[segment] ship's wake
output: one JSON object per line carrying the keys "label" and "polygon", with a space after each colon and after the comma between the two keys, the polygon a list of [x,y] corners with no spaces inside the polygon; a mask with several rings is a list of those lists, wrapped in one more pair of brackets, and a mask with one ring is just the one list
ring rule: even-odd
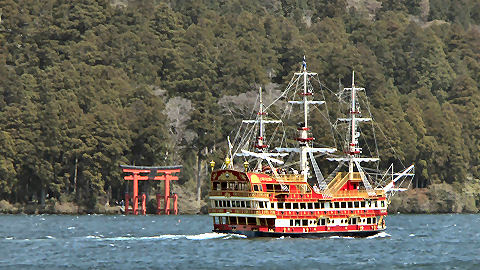
{"label": "ship's wake", "polygon": [[391,237],[391,235],[385,232],[380,232],[376,234],[371,236],[367,237],[367,239],[380,238],[387,238]]}
{"label": "ship's wake", "polygon": [[153,236],[128,236],[112,237],[92,236],[88,236],[85,238],[92,239],[103,241],[134,241],[157,240],[178,240],[182,239],[191,240],[202,240],[225,239],[237,239],[246,238],[245,235],[234,234],[218,233],[210,232],[212,233],[205,233],[193,235],[173,234],[169,234]]}

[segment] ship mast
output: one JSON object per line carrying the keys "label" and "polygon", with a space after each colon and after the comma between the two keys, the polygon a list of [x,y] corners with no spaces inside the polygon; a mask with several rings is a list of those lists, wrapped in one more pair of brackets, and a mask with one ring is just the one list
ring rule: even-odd
{"label": "ship mast", "polygon": [[308,72],[305,56],[304,55],[301,72],[295,72],[293,76],[297,76],[297,80],[300,79],[303,81],[303,85],[302,90],[299,94],[303,97],[301,101],[287,101],[291,104],[299,104],[303,105],[304,120],[302,126],[298,127],[299,136],[296,140],[300,143],[300,147],[294,148],[276,148],[277,151],[282,152],[298,152],[300,155],[300,169],[303,176],[303,180],[307,182],[309,171],[307,154],[309,154],[316,173],[317,179],[323,181],[323,177],[313,157],[313,153],[318,152],[327,153],[332,153],[337,150],[333,148],[315,148],[311,146],[311,143],[314,139],[314,137],[309,137],[309,131],[310,129],[308,125],[309,105],[314,104],[320,105],[324,103],[324,101],[320,101],[308,100],[308,96],[313,96],[313,90],[309,82],[309,78],[317,75],[318,73]]}
{"label": "ship mast", "polygon": [[357,148],[358,141],[356,135],[357,135],[356,116],[357,111],[355,101],[356,103],[356,91],[354,79],[355,73],[353,70],[352,74],[352,78],[351,99],[351,110],[350,108],[351,124],[351,140],[348,155],[350,156],[349,163],[349,178],[352,179],[354,166],[354,160],[355,154],[361,153],[360,152],[360,148]]}
{"label": "ship mast", "polygon": [[357,122],[362,122],[371,121],[371,118],[364,118],[360,117],[360,111],[357,102],[357,92],[366,90],[363,88],[355,87],[355,74],[353,70],[352,75],[352,88],[344,88],[344,91],[351,91],[350,99],[350,110],[348,118],[339,118],[338,121],[344,121],[349,122],[349,133],[350,139],[347,146],[345,151],[346,155],[345,157],[335,158],[327,158],[328,160],[333,161],[343,162],[348,161],[349,165],[349,180],[352,180],[354,175],[354,167],[356,166],[361,178],[364,185],[369,195],[373,196],[375,193],[369,182],[366,177],[361,166],[361,162],[375,162],[380,159],[376,158],[368,157],[370,158],[360,157],[361,149],[358,144],[358,139],[360,136],[360,132],[357,131]]}
{"label": "ship mast", "polygon": [[264,126],[264,122],[263,117],[265,113],[264,114],[264,109],[262,95],[262,89],[263,88],[259,87],[259,113],[258,111],[259,119],[259,136],[257,139],[257,143],[256,148],[260,150],[262,152],[264,152],[264,148],[267,146],[263,144],[264,140],[264,131],[265,133]]}
{"label": "ship mast", "polygon": [[273,157],[282,157],[288,154],[282,153],[272,153],[267,151],[268,145],[265,144],[265,124],[279,124],[283,122],[280,120],[266,120],[264,116],[266,116],[265,107],[263,103],[262,89],[260,86],[259,91],[259,109],[255,120],[243,120],[242,123],[253,124],[258,124],[259,131],[258,132],[258,137],[256,137],[256,141],[254,146],[256,150],[255,152],[248,151],[243,149],[241,153],[236,153],[235,156],[249,156],[257,158],[257,163],[256,167],[257,171],[262,171],[262,161],[266,160],[272,169],[273,171],[273,163],[282,164],[284,162]]}

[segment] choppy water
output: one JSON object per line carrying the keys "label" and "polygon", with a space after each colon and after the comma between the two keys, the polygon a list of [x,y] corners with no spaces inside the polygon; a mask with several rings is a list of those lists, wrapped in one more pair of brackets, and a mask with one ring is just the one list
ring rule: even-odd
{"label": "choppy water", "polygon": [[365,239],[343,238],[335,237],[324,239],[259,238],[247,239],[234,235],[211,233],[212,221],[209,216],[110,216],[94,215],[90,216],[20,215],[0,216],[0,268],[5,269],[223,269],[411,269],[480,269],[480,215],[397,215],[389,216],[387,222],[388,227],[387,232]]}

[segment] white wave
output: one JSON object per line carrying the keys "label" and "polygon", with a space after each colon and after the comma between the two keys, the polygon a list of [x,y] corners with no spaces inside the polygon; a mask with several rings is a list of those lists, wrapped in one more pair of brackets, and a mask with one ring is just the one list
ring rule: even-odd
{"label": "white wave", "polygon": [[367,237],[367,239],[380,238],[386,238],[391,237],[391,235],[385,232],[380,232],[376,234],[371,236]]}
{"label": "white wave", "polygon": [[408,235],[411,237],[414,237],[416,235],[412,233],[413,234]]}
{"label": "white wave", "polygon": [[195,240],[204,240],[221,239],[244,238],[248,237],[244,235],[235,234],[215,233],[201,233],[203,234],[191,235],[176,235],[170,234],[154,236],[146,236],[138,237],[130,236],[108,237],[103,237],[92,235],[86,236],[87,239],[93,239],[101,241],[126,241],[149,240],[176,240],[180,239]]}
{"label": "white wave", "polygon": [[215,233],[211,232],[213,233],[205,233],[197,235],[186,235],[185,238],[191,240],[202,240],[215,239],[228,237],[233,234]]}
{"label": "white wave", "polygon": [[45,237],[45,238],[50,239],[55,239],[55,237],[48,235],[46,236]]}
{"label": "white wave", "polygon": [[67,228],[68,230],[72,230],[76,228],[77,227],[72,226]]}
{"label": "white wave", "polygon": [[15,238],[13,237],[6,237],[5,240],[13,240]]}
{"label": "white wave", "polygon": [[347,236],[331,236],[328,238],[333,239],[355,239],[355,237]]}

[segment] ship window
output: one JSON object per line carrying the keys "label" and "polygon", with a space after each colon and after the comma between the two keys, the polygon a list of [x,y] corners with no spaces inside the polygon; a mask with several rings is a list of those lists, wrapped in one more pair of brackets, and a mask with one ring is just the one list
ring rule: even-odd
{"label": "ship window", "polygon": [[246,201],[245,204],[246,202],[246,208],[251,208],[251,204],[250,201]]}
{"label": "ship window", "polygon": [[294,220],[291,219],[290,222],[290,226],[294,226]]}
{"label": "ship window", "polygon": [[308,226],[308,220],[302,220],[302,226]]}
{"label": "ship window", "polygon": [[373,217],[372,219],[372,223],[375,224],[376,222],[376,217]]}
{"label": "ship window", "polygon": [[361,207],[364,208],[365,206],[365,201],[361,201]]}
{"label": "ship window", "polygon": [[271,203],[271,209],[275,209],[275,203]]}
{"label": "ship window", "polygon": [[300,220],[295,220],[295,226],[300,226]]}
{"label": "ship window", "polygon": [[347,208],[347,203],[345,202],[341,202],[341,208]]}
{"label": "ship window", "polygon": [[246,222],[246,217],[238,217],[238,224],[241,225],[247,225]]}
{"label": "ship window", "polygon": [[340,208],[340,203],[339,202],[335,202],[334,204],[334,208]]}
{"label": "ship window", "polygon": [[307,206],[308,209],[313,209],[313,203],[308,203]]}
{"label": "ship window", "polygon": [[227,188],[227,182],[222,182],[221,184],[221,188],[222,190],[226,190]]}
{"label": "ship window", "polygon": [[320,207],[320,203],[319,202],[315,202],[314,205],[314,209],[319,209]]}
{"label": "ship window", "polygon": [[293,209],[299,209],[299,204],[297,203],[292,203],[293,207]]}
{"label": "ship window", "polygon": [[259,185],[253,185],[254,191],[259,191],[258,186]]}
{"label": "ship window", "polygon": [[371,224],[371,218],[367,218],[367,224]]}
{"label": "ship window", "polygon": [[231,202],[232,201],[227,201],[227,207],[232,207]]}
{"label": "ship window", "polygon": [[241,207],[244,208],[246,207],[245,203],[247,203],[245,201],[241,201]]}
{"label": "ship window", "polygon": [[321,221],[321,225],[326,225],[326,219],[322,218]]}
{"label": "ship window", "polygon": [[241,207],[241,205],[240,201],[236,201],[236,207]]}
{"label": "ship window", "polygon": [[358,201],[355,201],[354,203],[354,207],[357,208],[359,208],[359,204],[360,205]]}
{"label": "ship window", "polygon": [[381,201],[381,207],[384,207],[385,206],[385,202],[383,201]]}
{"label": "ship window", "polygon": [[340,223],[343,224],[343,218]]}
{"label": "ship window", "polygon": [[374,201],[374,207],[378,207],[378,202],[376,201]]}
{"label": "ship window", "polygon": [[306,203],[300,203],[300,209],[306,209]]}
{"label": "ship window", "polygon": [[372,206],[372,202],[370,201],[368,201],[368,207],[371,207]]}
{"label": "ship window", "polygon": [[256,218],[252,217],[248,217],[247,219],[247,223],[249,223],[246,225],[256,225]]}
{"label": "ship window", "polygon": [[353,208],[353,202],[348,202],[348,208]]}
{"label": "ship window", "polygon": [[323,209],[325,208],[325,203],[323,202],[321,203],[320,204],[320,208]]}
{"label": "ship window", "polygon": [[292,207],[291,203],[285,203],[285,209],[292,209]]}
{"label": "ship window", "polygon": [[278,202],[277,205],[278,209],[283,209],[284,207],[284,203],[282,202]]}
{"label": "ship window", "polygon": [[274,190],[273,184],[266,184],[266,188],[267,190],[265,191],[269,192],[274,191],[273,188]]}
{"label": "ship window", "polygon": [[214,203],[215,201],[215,207],[219,207],[219,201],[215,200]]}

